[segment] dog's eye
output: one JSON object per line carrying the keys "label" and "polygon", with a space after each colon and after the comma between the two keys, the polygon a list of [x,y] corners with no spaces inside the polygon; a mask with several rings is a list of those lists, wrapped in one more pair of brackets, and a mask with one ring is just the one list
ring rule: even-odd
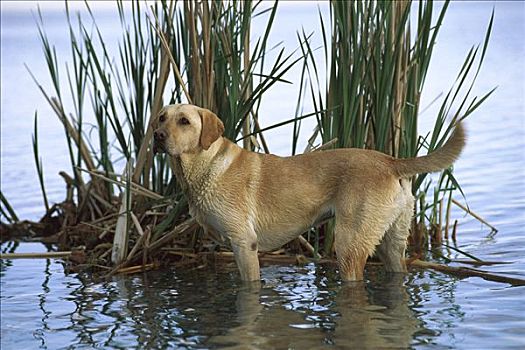
{"label": "dog's eye", "polygon": [[159,121],[159,122],[163,123],[164,122],[166,118],[165,114],[161,114],[158,119]]}
{"label": "dog's eye", "polygon": [[184,125],[189,125],[190,123],[188,119],[184,117],[183,117],[179,119],[179,124]]}

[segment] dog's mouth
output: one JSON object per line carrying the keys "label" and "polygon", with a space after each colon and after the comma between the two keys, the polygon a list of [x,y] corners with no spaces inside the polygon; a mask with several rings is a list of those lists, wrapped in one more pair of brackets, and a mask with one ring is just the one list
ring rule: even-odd
{"label": "dog's mouth", "polygon": [[153,152],[154,156],[156,154],[167,153],[166,147],[164,143],[163,142],[155,141],[153,143]]}

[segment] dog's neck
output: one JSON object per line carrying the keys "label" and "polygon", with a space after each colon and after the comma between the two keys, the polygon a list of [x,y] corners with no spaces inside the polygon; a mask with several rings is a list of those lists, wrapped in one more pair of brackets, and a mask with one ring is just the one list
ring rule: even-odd
{"label": "dog's neck", "polygon": [[220,136],[215,142],[210,145],[209,149],[194,153],[184,153],[174,159],[175,169],[175,174],[183,190],[190,201],[193,197],[200,196],[214,187],[214,183],[217,179],[228,167],[230,162],[227,158],[223,157],[226,153],[226,149],[235,144]]}

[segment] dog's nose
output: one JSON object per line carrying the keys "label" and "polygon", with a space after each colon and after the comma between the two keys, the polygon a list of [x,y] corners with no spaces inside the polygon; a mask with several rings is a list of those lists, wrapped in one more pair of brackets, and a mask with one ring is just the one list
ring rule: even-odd
{"label": "dog's nose", "polygon": [[164,141],[166,138],[166,132],[162,130],[156,130],[154,133],[154,139],[157,141]]}

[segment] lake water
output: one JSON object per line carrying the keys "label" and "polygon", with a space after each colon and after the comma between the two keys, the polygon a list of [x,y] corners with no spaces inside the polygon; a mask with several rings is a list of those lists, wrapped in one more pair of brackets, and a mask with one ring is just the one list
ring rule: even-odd
{"label": "lake water", "polygon": [[[459,279],[439,272],[413,270],[401,277],[385,275],[379,268],[367,268],[365,283],[352,286],[341,284],[335,268],[316,265],[262,267],[262,285],[245,285],[240,282],[234,266],[219,266],[215,269],[187,270],[162,270],[116,278],[107,282],[94,282],[89,275],[65,274],[60,260],[3,260],[0,266],[1,349],[68,348],[220,348],[371,348],[459,348],[464,349],[525,348],[525,288],[490,282],[477,278]],[[481,41],[493,7],[496,14],[491,44],[475,92],[479,95],[497,85],[497,91],[467,122],[469,140],[465,153],[455,166],[455,173],[466,194],[470,208],[497,227],[499,233],[491,234],[488,228],[457,210],[453,215],[459,219],[457,247],[483,260],[510,262],[482,268],[491,272],[525,279],[525,42],[525,2],[454,2],[450,6],[429,73],[422,105],[426,105],[451,85],[470,46]],[[31,139],[34,112],[38,108],[40,144],[50,202],[64,200],[65,187],[57,172],[68,168],[68,158],[62,129],[22,65],[26,62],[45,86],[50,86],[30,8],[35,9],[35,3],[2,2],[1,25],[1,188],[21,218],[38,219],[44,212],[33,162]],[[286,47],[295,48],[295,29],[317,29],[317,8],[309,4],[283,3],[274,27],[273,42],[284,41]],[[262,106],[263,124],[268,125],[294,114],[297,87],[282,85],[271,91]],[[68,53],[63,14],[60,5],[44,5],[43,10],[46,26],[60,58]],[[285,128],[266,135],[272,151],[281,154],[290,153],[290,130]],[[105,6],[96,10],[102,28],[118,37],[112,12]],[[37,252],[47,250],[41,243],[1,244],[2,251]],[[432,125],[435,106],[422,115],[422,130]],[[465,258],[455,251],[443,251],[450,258]]]}

